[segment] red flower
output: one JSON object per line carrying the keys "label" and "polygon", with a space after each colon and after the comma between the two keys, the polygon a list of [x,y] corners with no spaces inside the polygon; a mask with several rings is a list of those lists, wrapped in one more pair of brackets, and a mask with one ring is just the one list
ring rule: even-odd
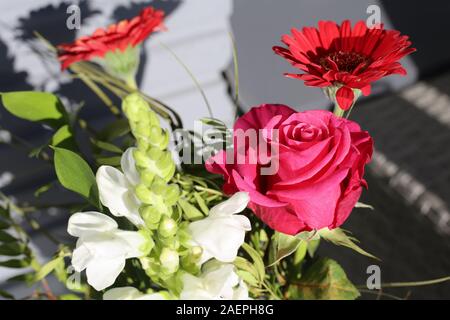
{"label": "red flower", "polygon": [[147,7],[141,11],[139,15],[130,20],[123,20],[116,24],[111,25],[106,29],[98,29],[90,36],[85,36],[78,39],[73,43],[59,45],[59,60],[62,65],[62,69],[65,69],[75,62],[89,60],[94,57],[103,57],[108,52],[119,50],[123,52],[129,46],[135,47],[146,39],[150,34],[163,28],[164,11],[156,10],[152,7]]}
{"label": "red flower", "polygon": [[[225,182],[223,189],[227,195],[240,191],[248,192],[251,200],[248,206],[260,219],[273,229],[286,234],[294,235],[304,231],[319,230],[326,227],[330,229],[337,228],[345,222],[367,184],[363,177],[366,164],[372,159],[373,140],[367,131],[363,131],[357,123],[337,116],[326,110],[313,110],[298,112],[285,105],[263,105],[252,109],[237,120],[234,126],[234,141],[232,150],[221,151],[206,161],[206,167],[209,172],[223,175]],[[263,168],[272,168],[272,172],[262,172]]]}
{"label": "red flower", "polygon": [[346,20],[340,26],[332,21],[319,21],[318,28],[306,27],[300,31],[294,28],[291,30],[293,35],[284,35],[281,41],[289,47],[287,48],[276,46],[273,49],[275,53],[287,59],[293,66],[302,70],[304,74],[286,74],[286,76],[303,80],[307,86],[323,87],[334,86],[338,87],[336,99],[341,109],[347,110],[352,105],[354,98],[354,93],[352,89],[360,89],[364,95],[368,95],[370,91],[370,83],[392,74],[406,75],[406,71],[398,61],[403,57],[417,50],[410,47],[411,43],[408,37],[395,30],[384,30],[382,25],[372,28],[368,28],[364,21],[358,21],[352,29],[350,21]]}

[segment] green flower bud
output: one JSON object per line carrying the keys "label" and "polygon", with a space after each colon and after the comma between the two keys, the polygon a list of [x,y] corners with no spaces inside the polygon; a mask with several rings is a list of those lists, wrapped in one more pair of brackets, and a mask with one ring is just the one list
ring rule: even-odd
{"label": "green flower bud", "polygon": [[150,137],[151,133],[153,128],[158,128],[156,127],[151,127],[147,125],[148,124],[142,122],[138,122],[133,131],[133,132],[137,139],[137,137],[141,137],[147,139]]}
{"label": "green flower bud", "polygon": [[195,246],[190,249],[191,253],[191,256],[194,260],[199,261],[203,253],[203,249],[199,246]]}
{"label": "green flower bud", "polygon": [[148,111],[148,106],[139,93],[134,93],[129,95],[124,99],[122,104],[122,108],[124,112],[130,121],[133,122],[138,123],[142,118],[142,114],[146,112],[147,109]]}
{"label": "green flower bud", "polygon": [[152,206],[142,206],[139,210],[141,216],[146,224],[147,225],[151,226],[152,225],[157,225],[161,219],[162,214],[161,213],[161,212],[154,207]]}
{"label": "green flower bud", "polygon": [[133,155],[134,158],[137,166],[143,168],[147,168],[149,160],[146,154],[146,153],[141,150],[137,149],[139,150],[134,150]]}
{"label": "green flower bud", "polygon": [[179,266],[179,257],[178,253],[174,250],[169,248],[163,248],[163,249],[159,258],[162,268],[162,272],[169,274],[173,274],[174,273],[178,270]]}
{"label": "green flower bud", "polygon": [[147,275],[150,277],[154,277],[159,275],[161,271],[160,264],[159,266],[159,261],[156,261],[155,258],[149,257],[142,257],[141,259],[140,257],[140,262]]}
{"label": "green flower bud", "polygon": [[154,173],[148,170],[144,170],[140,172],[140,176],[142,183],[148,186],[152,185],[153,181],[154,181],[155,175]]}
{"label": "green flower bud", "polygon": [[166,238],[173,237],[176,233],[178,228],[177,225],[176,221],[168,217],[164,217],[158,228],[158,232],[160,236]]}
{"label": "green flower bud", "polygon": [[154,202],[154,195],[145,185],[141,183],[135,189],[135,193],[139,200],[144,203],[147,204],[153,204]]}
{"label": "green flower bud", "polygon": [[142,253],[143,256],[145,256],[149,254],[154,247],[155,244],[152,238],[150,233],[144,230],[140,230],[139,232],[146,240],[144,244],[139,248]]}
{"label": "green flower bud", "polygon": [[180,196],[180,191],[179,187],[175,184],[173,184],[169,186],[168,187],[165,194],[165,200],[167,205],[171,206],[175,205]]}

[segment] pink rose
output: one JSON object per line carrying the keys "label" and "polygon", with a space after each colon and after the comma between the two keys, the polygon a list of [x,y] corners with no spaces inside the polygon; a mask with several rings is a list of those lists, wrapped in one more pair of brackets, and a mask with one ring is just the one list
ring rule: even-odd
{"label": "pink rose", "polygon": [[[262,221],[275,230],[292,235],[305,231],[327,227],[331,229],[338,227],[347,219],[361,194],[363,186],[367,186],[363,177],[365,165],[370,161],[373,149],[373,142],[367,131],[362,131],[358,123],[334,116],[332,112],[318,110],[298,112],[284,105],[264,105],[254,108],[236,121],[234,128],[234,148],[228,156],[228,164],[226,160],[227,154],[223,150],[206,162],[207,170],[224,176],[225,182],[223,188],[225,193],[230,194],[243,190],[250,194],[251,201],[248,206]],[[247,138],[244,144],[237,137],[240,128],[246,133],[257,129],[261,135],[254,147]],[[279,169],[272,175],[261,175],[261,169],[273,166],[275,160]],[[272,149],[277,151],[272,151],[270,156],[264,156]]]}

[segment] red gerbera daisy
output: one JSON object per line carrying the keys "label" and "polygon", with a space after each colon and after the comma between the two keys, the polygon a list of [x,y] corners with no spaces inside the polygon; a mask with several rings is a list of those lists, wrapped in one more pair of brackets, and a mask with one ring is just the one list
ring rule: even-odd
{"label": "red gerbera daisy", "polygon": [[107,52],[114,52],[118,50],[124,52],[127,48],[136,46],[145,40],[150,34],[163,28],[164,11],[156,10],[152,7],[147,7],[141,11],[139,15],[130,20],[123,20],[116,24],[111,25],[106,29],[98,29],[90,36],[85,36],[78,39],[74,42],[69,44],[63,44],[58,46],[59,52],[59,60],[64,70],[74,62],[90,60],[94,57],[103,58]]}
{"label": "red gerbera daisy", "polygon": [[352,29],[350,20],[346,20],[340,26],[332,21],[319,21],[318,28],[306,27],[301,30],[291,29],[292,35],[284,35],[281,40],[288,48],[276,46],[273,49],[275,53],[285,58],[294,66],[302,70],[304,74],[286,74],[286,76],[303,80],[307,86],[326,87],[332,87],[336,89],[335,99],[341,109],[346,110],[352,106],[355,98],[354,89],[359,89],[365,95],[370,94],[370,84],[375,81],[385,76],[393,74],[406,75],[406,71],[398,61],[403,57],[417,50],[410,47],[411,43],[408,37],[395,30],[385,30],[382,24],[372,28],[367,27],[364,21],[358,21]]}

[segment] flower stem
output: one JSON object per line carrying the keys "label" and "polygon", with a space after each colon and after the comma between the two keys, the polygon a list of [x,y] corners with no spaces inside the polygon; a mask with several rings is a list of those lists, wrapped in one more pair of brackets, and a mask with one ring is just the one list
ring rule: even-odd
{"label": "flower stem", "polygon": [[345,111],[339,107],[338,103],[336,101],[333,113],[337,116],[339,117],[343,117]]}

